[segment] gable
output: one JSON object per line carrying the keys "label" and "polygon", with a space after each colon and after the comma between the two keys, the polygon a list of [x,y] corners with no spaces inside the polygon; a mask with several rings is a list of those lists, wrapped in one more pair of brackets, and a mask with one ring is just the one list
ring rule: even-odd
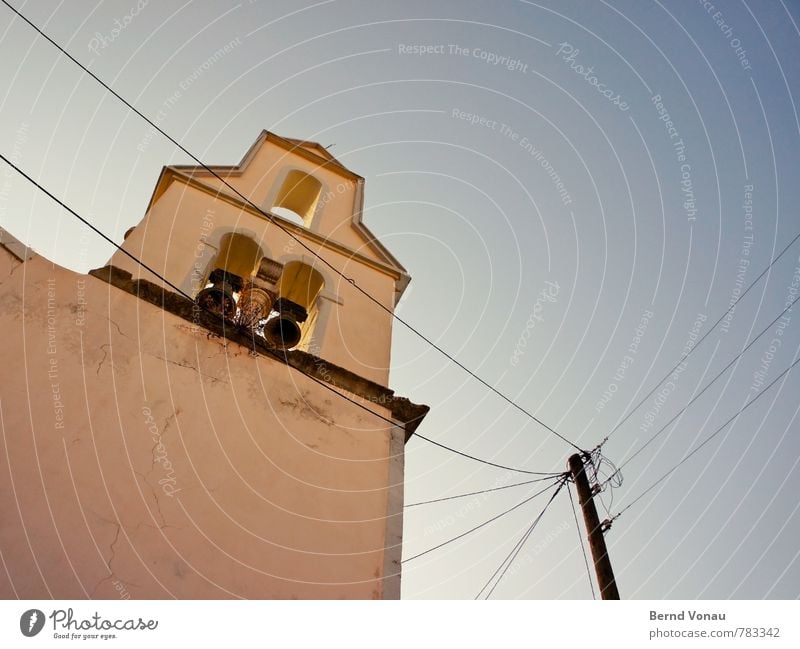
{"label": "gable", "polygon": [[[201,166],[171,166],[170,169],[243,202],[243,197],[261,209],[270,213],[277,207],[289,209],[298,217],[294,220],[313,232],[332,239],[338,243],[379,263],[387,265],[405,275],[405,269],[362,222],[364,179],[346,168],[319,143],[280,137],[267,131],[263,131],[237,166],[209,166],[210,171]],[[284,222],[292,217],[277,212],[274,216]],[[233,187],[233,192],[225,183]],[[157,187],[154,200],[159,191]]]}

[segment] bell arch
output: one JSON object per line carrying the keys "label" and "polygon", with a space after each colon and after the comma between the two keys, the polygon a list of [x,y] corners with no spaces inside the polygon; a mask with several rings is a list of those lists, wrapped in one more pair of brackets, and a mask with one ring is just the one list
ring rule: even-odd
{"label": "bell arch", "polygon": [[268,208],[271,212],[288,219],[297,222],[307,228],[311,226],[322,191],[322,183],[315,177],[299,169],[292,169],[288,172]]}

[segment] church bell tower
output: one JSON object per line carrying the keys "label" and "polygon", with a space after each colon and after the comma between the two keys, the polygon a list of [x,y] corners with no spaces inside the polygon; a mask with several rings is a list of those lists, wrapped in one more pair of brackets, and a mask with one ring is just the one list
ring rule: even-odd
{"label": "church bell tower", "polygon": [[[345,167],[319,144],[280,137],[265,130],[236,166],[171,166],[163,168],[142,221],[130,230],[107,265],[84,276],[61,268],[15,244],[0,243],[0,300],[23,303],[22,315],[0,312],[0,360],[9,371],[2,400],[9,464],[0,473],[1,540],[8,573],[0,581],[0,595],[27,598],[399,598],[402,536],[404,446],[429,409],[395,395],[389,387],[392,313],[410,278],[403,267],[361,222],[365,180]],[[40,405],[41,394],[58,396],[58,411]],[[49,373],[24,370],[44,366]]]}

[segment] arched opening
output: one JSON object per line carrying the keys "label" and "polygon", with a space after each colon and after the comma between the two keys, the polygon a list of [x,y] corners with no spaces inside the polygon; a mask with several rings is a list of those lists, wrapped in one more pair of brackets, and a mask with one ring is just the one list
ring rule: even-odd
{"label": "arched opening", "polygon": [[290,261],[284,265],[278,284],[279,297],[285,297],[309,310],[313,305],[324,285],[324,280],[321,274],[309,265],[299,261]]}
{"label": "arched opening", "polygon": [[248,236],[234,232],[226,234],[222,237],[218,254],[215,260],[216,267],[224,269],[228,273],[234,274],[244,279],[253,274],[263,255],[260,246],[255,240]]}
{"label": "arched opening", "polygon": [[261,248],[252,238],[235,232],[223,234],[218,252],[208,269],[207,280],[204,287],[196,296],[197,303],[207,310],[229,320],[235,318],[240,294],[251,278],[263,256]]}
{"label": "arched opening", "polygon": [[273,347],[286,350],[297,348],[319,354],[317,349],[310,349],[312,336],[317,324],[319,312],[317,303],[324,286],[324,278],[320,272],[300,261],[290,261],[284,265],[263,256],[262,248],[250,237],[236,233],[226,233],[221,240],[219,250],[208,268],[208,278],[195,300],[200,306],[236,326],[244,327],[263,337]]}
{"label": "arched opening", "polygon": [[270,211],[291,221],[299,223],[306,227],[310,227],[321,192],[322,184],[314,177],[300,170],[291,170],[287,175],[276,196]]}
{"label": "arched opening", "polygon": [[317,354],[319,350],[310,349],[310,343],[318,318],[317,299],[324,285],[324,279],[320,273],[304,262],[292,261],[285,264],[276,286],[277,299],[273,307],[273,315],[264,327],[264,334],[266,339],[277,346],[287,348],[297,348]]}

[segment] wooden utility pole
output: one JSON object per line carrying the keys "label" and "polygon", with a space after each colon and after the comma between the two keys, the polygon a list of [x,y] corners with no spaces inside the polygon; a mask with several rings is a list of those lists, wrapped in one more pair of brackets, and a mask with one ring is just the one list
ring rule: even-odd
{"label": "wooden utility pole", "polygon": [[578,497],[583,513],[585,525],[602,599],[608,599],[619,600],[620,598],[605,542],[603,530],[600,522],[586,472],[583,456],[577,453],[569,458],[568,465],[577,489]]}

